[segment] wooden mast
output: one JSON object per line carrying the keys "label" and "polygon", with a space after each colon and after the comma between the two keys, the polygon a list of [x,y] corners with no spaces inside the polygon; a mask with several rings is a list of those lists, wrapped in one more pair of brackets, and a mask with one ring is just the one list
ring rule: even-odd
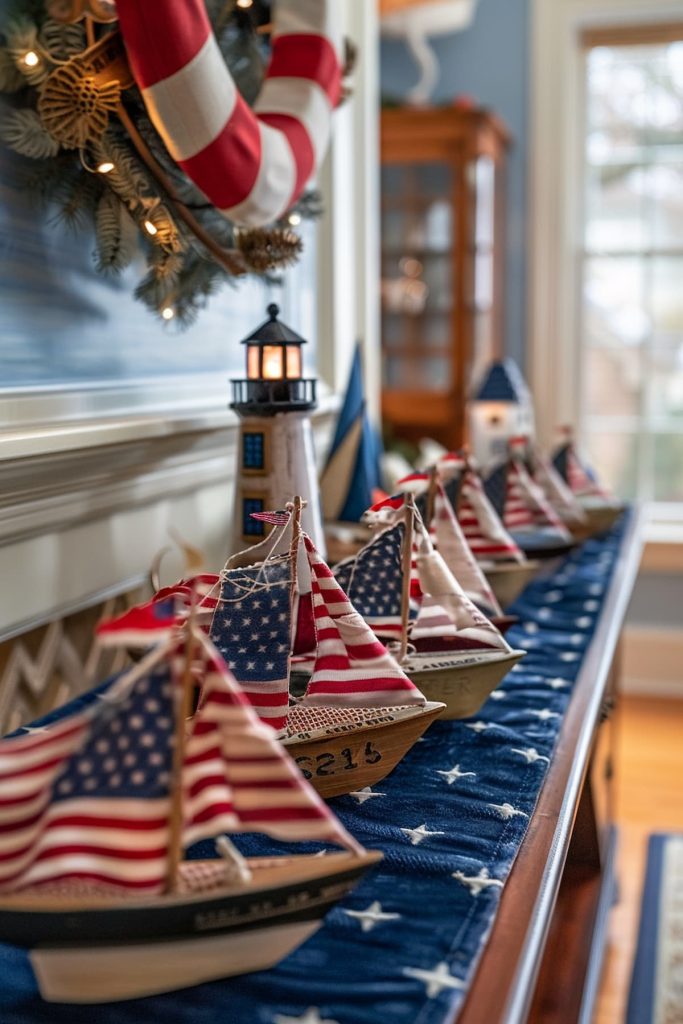
{"label": "wooden mast", "polygon": [[187,735],[187,721],[190,717],[192,706],[192,664],[195,646],[194,633],[196,617],[196,591],[193,586],[189,616],[183,632],[185,640],[185,654],[180,696],[176,703],[175,738],[171,782],[171,808],[169,818],[169,836],[166,881],[166,892],[172,892],[176,890],[178,870],[182,855],[183,805],[183,784],[182,775],[185,756]]}
{"label": "wooden mast", "polygon": [[401,601],[401,637],[398,658],[399,665],[403,662],[407,654],[408,642],[408,632],[410,605],[411,570],[413,539],[413,525],[415,509],[413,494],[405,494],[405,516],[402,561],[403,583]]}
{"label": "wooden mast", "polygon": [[434,509],[437,490],[438,478],[438,470],[435,464],[429,471],[429,483],[426,498],[426,505],[424,521],[428,531],[434,515]]}

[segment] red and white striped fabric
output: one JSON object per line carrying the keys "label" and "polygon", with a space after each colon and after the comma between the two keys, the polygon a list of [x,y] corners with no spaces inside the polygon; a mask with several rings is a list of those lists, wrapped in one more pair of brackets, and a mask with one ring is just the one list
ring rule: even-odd
{"label": "red and white striped fabric", "polygon": [[117,0],[117,12],[133,75],[142,94],[147,110],[171,156],[221,213],[240,226],[259,227],[276,220],[295,202],[325,154],[329,140],[331,117],[341,93],[341,41],[335,26],[335,0],[280,0],[275,4],[272,55],[261,92],[252,112],[237,90],[211,28],[203,0]]}
{"label": "red and white striped fabric", "polygon": [[303,703],[310,706],[400,706],[425,704],[425,698],[405,674],[353,606],[308,536],[305,543],[312,580],[312,593],[317,639],[317,652],[315,665]]}
{"label": "red and white striped fabric", "polygon": [[502,610],[475,557],[467,542],[461,526],[458,521],[441,483],[439,483],[435,494],[433,516],[429,528],[430,537],[449,568],[469,598],[489,616],[502,616]]}
{"label": "red and white striped fabric", "polygon": [[587,473],[576,454],[573,445],[568,448],[566,464],[567,483],[572,492],[577,498],[584,497],[595,497],[609,500],[611,495],[604,489]]}
{"label": "red and white striped fabric", "polygon": [[507,470],[505,503],[503,521],[508,530],[526,531],[538,528],[551,528],[569,537],[568,531],[560,517],[546,498],[542,490],[532,479],[526,467],[524,459],[528,442],[528,438],[513,438],[509,440],[510,454]]}
{"label": "red and white striped fabric", "polygon": [[457,513],[457,517],[468,544],[478,561],[482,562],[514,560],[520,562],[524,561],[524,554],[510,535],[487,497],[482,483],[478,475],[474,470],[466,469],[460,486]]}
{"label": "red and white striped fabric", "polygon": [[194,603],[197,626],[208,632],[219,597],[220,576],[206,573],[183,580],[174,585],[163,588],[155,594],[151,601],[134,607],[116,617],[100,621],[95,630],[99,642],[104,646],[148,647],[166,638],[174,628],[181,626],[187,619],[191,608]]}
{"label": "red and white striped fabric", "polygon": [[262,723],[210,641],[202,639],[205,649],[206,664],[201,699],[187,744],[183,775],[184,789],[184,845],[188,846],[201,839],[212,838],[222,832],[260,832],[281,840],[314,840],[336,843],[358,853],[360,848],[301,774],[294,762],[267,726]]}

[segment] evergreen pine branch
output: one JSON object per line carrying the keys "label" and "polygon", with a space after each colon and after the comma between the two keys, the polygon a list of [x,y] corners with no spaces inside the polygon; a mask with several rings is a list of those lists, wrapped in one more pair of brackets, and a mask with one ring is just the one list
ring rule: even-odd
{"label": "evergreen pine branch", "polygon": [[75,232],[87,229],[95,214],[104,186],[100,176],[88,173],[74,164],[58,183],[54,196],[55,212],[49,222],[63,224]]}
{"label": "evergreen pine branch", "polygon": [[96,235],[95,265],[99,273],[106,274],[119,274],[131,261],[135,252],[135,227],[126,208],[112,190],[107,190],[102,194],[97,206],[95,219]]}
{"label": "evergreen pine branch", "polygon": [[0,49],[0,92],[7,93],[17,92],[26,84],[24,76],[22,75],[9,51],[4,47]]}
{"label": "evergreen pine branch", "polygon": [[42,23],[39,35],[42,46],[55,60],[65,60],[83,51],[86,46],[86,37],[82,22],[64,24],[48,16]]}
{"label": "evergreen pine branch", "polygon": [[37,113],[33,109],[25,108],[7,111],[0,122],[0,137],[11,149],[20,154],[35,160],[41,160],[56,156],[60,148],[58,142],[46,131]]}

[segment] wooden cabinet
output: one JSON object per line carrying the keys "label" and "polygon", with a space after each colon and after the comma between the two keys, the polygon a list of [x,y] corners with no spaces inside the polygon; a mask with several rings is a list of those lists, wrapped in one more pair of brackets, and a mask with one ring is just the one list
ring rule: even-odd
{"label": "wooden cabinet", "polygon": [[480,110],[445,107],[433,109],[385,109],[381,118],[382,199],[381,248],[382,357],[383,369],[382,410],[386,427],[391,435],[415,441],[428,434],[452,449],[464,442],[464,404],[472,373],[502,352],[503,286],[504,163],[509,134],[496,116]]}

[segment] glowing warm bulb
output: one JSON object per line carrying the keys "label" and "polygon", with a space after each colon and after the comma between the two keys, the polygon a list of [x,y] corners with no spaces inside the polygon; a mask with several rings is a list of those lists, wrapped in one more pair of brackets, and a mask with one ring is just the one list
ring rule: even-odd
{"label": "glowing warm bulb", "polygon": [[36,67],[39,63],[40,59],[37,53],[31,50],[26,53],[23,58],[23,61],[26,66],[31,68]]}
{"label": "glowing warm bulb", "polygon": [[108,174],[115,169],[115,165],[112,161],[103,161],[97,167],[98,172],[104,175]]}
{"label": "glowing warm bulb", "polygon": [[288,216],[288,221],[290,225],[295,226],[301,223],[301,214],[294,212]]}
{"label": "glowing warm bulb", "polygon": [[173,307],[168,306],[161,309],[161,315],[164,320],[169,321],[175,316],[175,311]]}
{"label": "glowing warm bulb", "polygon": [[158,232],[158,230],[154,224],[149,220],[144,220],[144,227],[150,236],[155,236]]}
{"label": "glowing warm bulb", "polygon": [[246,9],[250,8],[253,4],[253,0],[237,0],[236,6],[240,8]]}

